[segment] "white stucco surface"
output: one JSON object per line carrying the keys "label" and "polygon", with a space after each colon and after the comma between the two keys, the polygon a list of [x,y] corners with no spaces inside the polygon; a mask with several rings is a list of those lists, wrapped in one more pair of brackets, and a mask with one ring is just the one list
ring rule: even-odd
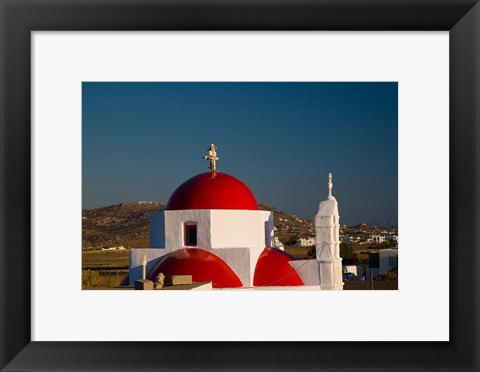
{"label": "white stucco surface", "polygon": [[265,249],[263,248],[251,248],[250,251],[250,285],[253,285],[254,275],[255,270],[259,257],[263,251]]}
{"label": "white stucco surface", "polygon": [[315,218],[316,246],[316,257],[319,262],[320,278],[320,284],[322,289],[333,290],[339,290],[343,289],[342,260],[340,256],[339,219],[338,204],[336,199],[332,194],[332,179],[330,173],[328,182],[329,193],[327,199],[321,202],[319,206],[319,210]]}
{"label": "white stucco surface", "polygon": [[248,287],[253,285],[254,272],[259,256],[264,249],[264,247],[259,248],[227,248],[213,249],[212,252],[220,257],[227,263],[241,280],[243,286]]}
{"label": "white stucco surface", "polygon": [[186,247],[185,246],[185,235],[184,228],[185,224],[197,224],[197,243],[196,247],[207,249],[211,249],[211,243],[210,210],[165,210],[165,246],[169,251]]}
{"label": "white stucco surface", "polygon": [[[237,248],[241,247],[262,248],[273,245],[273,213],[269,211],[251,210],[165,210],[162,215],[159,211],[151,214],[151,244],[152,248],[164,246],[169,251],[185,247],[185,224],[197,224],[197,247],[205,249],[218,248]],[[160,236],[164,231],[164,239]]]}
{"label": "white stucco surface", "polygon": [[291,266],[295,269],[305,285],[312,286],[316,286],[320,285],[319,268],[319,260],[296,260],[289,262]]}
{"label": "white stucco surface", "polygon": [[317,216],[328,216],[339,215],[338,210],[338,204],[334,196],[330,196],[325,200],[321,201],[319,205],[319,212],[318,210]]}
{"label": "white stucco surface", "polygon": [[140,248],[130,249],[130,264],[129,281],[129,285],[134,285],[135,280],[142,279],[142,264],[143,256],[146,256],[147,262],[147,274],[149,271],[159,259],[159,258],[165,254],[165,250],[163,249]]}
{"label": "white stucco surface", "polygon": [[260,247],[265,248],[267,240],[272,245],[273,229],[273,213],[268,211],[240,210],[211,210],[211,246],[214,248]]}

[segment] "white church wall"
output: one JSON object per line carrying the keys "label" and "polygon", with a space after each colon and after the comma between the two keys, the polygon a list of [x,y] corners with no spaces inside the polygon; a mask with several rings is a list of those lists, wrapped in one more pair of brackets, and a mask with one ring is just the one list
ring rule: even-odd
{"label": "white church wall", "polygon": [[249,287],[253,286],[254,273],[257,262],[260,255],[265,248],[261,247],[259,248],[227,248],[213,249],[212,252],[224,260],[232,269],[240,279],[244,287]]}
{"label": "white church wall", "polygon": [[143,268],[142,265],[143,257],[146,256],[147,264],[147,273],[155,264],[165,253],[165,251],[161,249],[140,248],[130,249],[130,264],[129,281],[129,285],[135,285],[135,280],[142,279]]}
{"label": "white church wall", "polygon": [[334,219],[333,216],[316,216],[316,243],[327,241],[325,242],[339,242],[339,238],[335,230],[339,225],[334,223]]}
{"label": "white church wall", "polygon": [[343,281],[342,262],[342,258],[338,259],[330,259],[317,261],[319,262],[320,278],[320,285],[322,289],[329,290],[343,290]]}
{"label": "white church wall", "polygon": [[150,213],[150,248],[165,248],[165,223],[164,210],[160,211],[155,211]]}
{"label": "white church wall", "polygon": [[315,260],[297,260],[293,261],[288,262],[296,271],[306,286],[317,286],[320,284],[319,271],[319,261]]}
{"label": "white church wall", "polygon": [[250,286],[253,286],[254,274],[257,262],[258,262],[259,257],[265,248],[263,247],[259,247],[261,248],[251,248],[250,251]]}
{"label": "white church wall", "polygon": [[333,260],[334,258],[335,250],[334,246],[334,242],[330,241],[322,240],[321,241],[317,240],[316,245],[316,256],[317,260],[321,261],[328,260]]}
{"label": "white church wall", "polygon": [[252,280],[250,266],[251,268],[250,248],[221,248],[219,249],[213,249],[212,252],[224,260],[227,264],[235,273],[239,277],[241,281],[243,286],[248,287],[252,285]]}
{"label": "white church wall", "polygon": [[342,259],[338,259],[340,260],[334,260],[333,265],[333,276],[334,290],[342,290],[343,288],[343,282],[342,263]]}
{"label": "white church wall", "polygon": [[169,250],[174,250],[186,247],[185,242],[185,234],[184,227],[185,223],[193,223],[197,225],[197,243],[196,247],[208,249],[212,247],[210,238],[211,234],[210,216],[211,210],[167,210],[165,213],[165,247]]}
{"label": "white church wall", "polygon": [[[211,235],[211,248],[218,248],[260,247],[264,248],[266,240],[265,223],[270,221],[271,212],[267,211],[239,210],[211,210],[210,221],[212,234]],[[273,235],[273,224],[269,236]]]}
{"label": "white church wall", "polygon": [[319,262],[320,272],[320,285],[322,289],[327,290],[333,290],[334,288],[334,266],[332,261],[321,261]]}

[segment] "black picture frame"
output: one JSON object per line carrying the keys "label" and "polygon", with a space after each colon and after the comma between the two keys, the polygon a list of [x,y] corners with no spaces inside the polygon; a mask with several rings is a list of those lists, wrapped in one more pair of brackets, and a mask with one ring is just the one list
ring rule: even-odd
{"label": "black picture frame", "polygon": [[[471,0],[257,0],[147,0],[143,1],[127,0],[90,1],[86,0],[0,0],[1,57],[0,208],[0,368],[5,371],[74,370],[78,371],[209,370],[270,370],[274,371],[333,370],[371,371],[386,370],[419,370],[480,371],[479,320],[479,200],[480,32],[480,4]],[[162,342],[31,342],[30,252],[31,246],[31,31],[38,30],[347,30],[449,30],[450,50],[450,200],[438,201],[450,210],[450,342],[442,342]]]}

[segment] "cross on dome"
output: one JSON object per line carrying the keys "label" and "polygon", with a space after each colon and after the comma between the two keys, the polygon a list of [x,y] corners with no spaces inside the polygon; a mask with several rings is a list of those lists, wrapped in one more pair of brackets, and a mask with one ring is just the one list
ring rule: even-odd
{"label": "cross on dome", "polygon": [[332,179],[332,173],[329,173],[328,184],[328,193],[329,191],[328,196],[331,197],[332,195],[332,190],[333,186]]}
{"label": "cross on dome", "polygon": [[207,148],[208,153],[209,154],[203,157],[204,160],[209,160],[210,164],[209,168],[213,171],[216,171],[216,161],[220,159],[219,158],[217,155],[216,151],[217,147],[213,144],[212,143],[208,149]]}

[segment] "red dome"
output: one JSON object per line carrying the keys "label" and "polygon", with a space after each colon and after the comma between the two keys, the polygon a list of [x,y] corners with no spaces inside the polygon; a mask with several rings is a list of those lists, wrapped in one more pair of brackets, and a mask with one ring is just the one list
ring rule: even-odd
{"label": "red dome", "polygon": [[304,284],[296,271],[288,262],[296,259],[296,258],[279,249],[270,247],[266,247],[260,255],[255,268],[253,285],[256,286],[300,286]]}
{"label": "red dome", "polygon": [[253,194],[247,186],[239,180],[227,174],[216,171],[210,171],[193,177],[179,186],[171,196],[165,209],[171,210],[208,209],[228,209],[251,210],[258,210],[258,206],[255,198]]}
{"label": "red dome", "polygon": [[173,275],[192,275],[193,282],[206,282],[211,281],[213,288],[228,288],[241,287],[242,283],[238,277],[228,265],[219,257],[203,249],[193,248],[186,248],[174,251],[163,256],[152,268],[147,275],[147,279],[154,281],[159,273],[163,273],[168,280]]}

